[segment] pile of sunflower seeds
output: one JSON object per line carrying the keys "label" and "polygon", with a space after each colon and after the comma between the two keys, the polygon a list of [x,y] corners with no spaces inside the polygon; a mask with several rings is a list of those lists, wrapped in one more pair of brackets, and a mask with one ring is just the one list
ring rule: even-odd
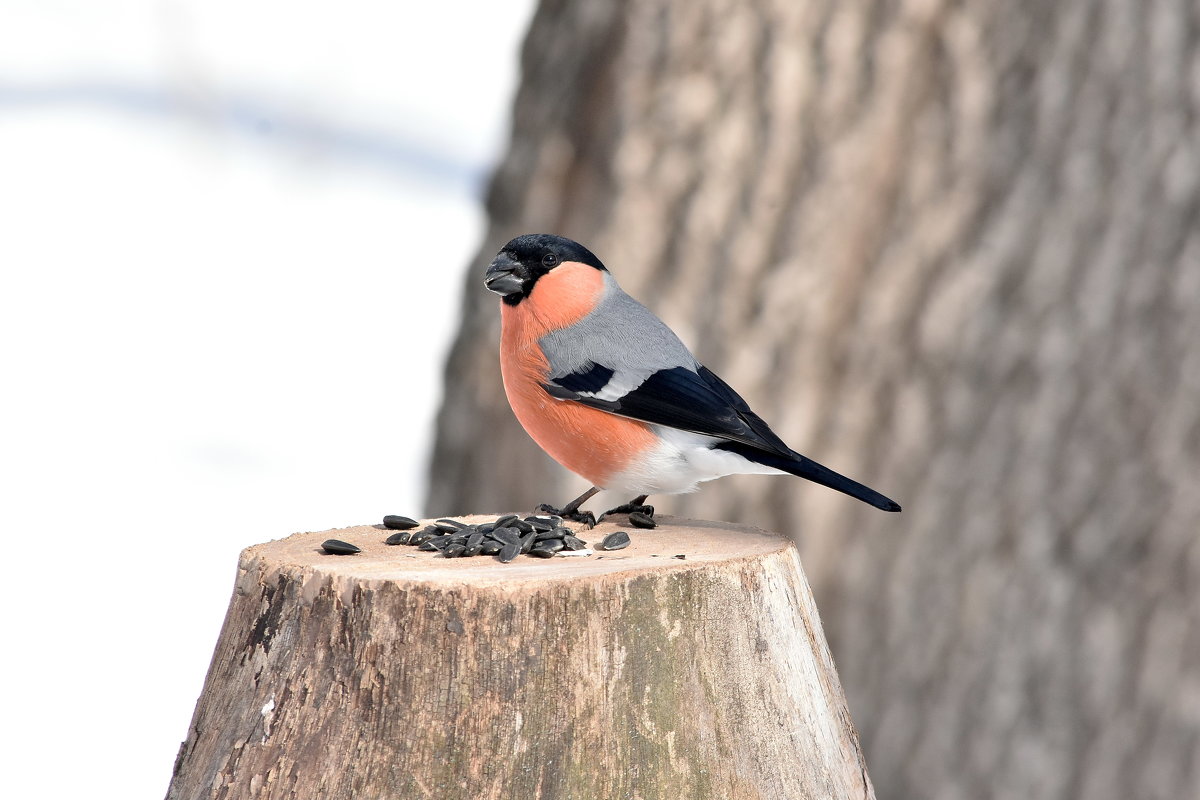
{"label": "pile of sunflower seeds", "polygon": [[[510,562],[522,554],[540,558],[551,558],[557,555],[592,555],[588,543],[575,536],[575,531],[563,526],[563,518],[556,515],[533,515],[522,519],[515,515],[504,515],[491,522],[469,524],[450,519],[440,519],[420,530],[412,530],[421,524],[412,518],[388,515],[383,521],[384,527],[397,531],[385,540],[387,544],[416,546],[419,550],[440,552],[446,558],[493,555],[501,562]],[[628,535],[623,532],[624,542],[613,533],[597,549],[621,549],[629,544]]]}

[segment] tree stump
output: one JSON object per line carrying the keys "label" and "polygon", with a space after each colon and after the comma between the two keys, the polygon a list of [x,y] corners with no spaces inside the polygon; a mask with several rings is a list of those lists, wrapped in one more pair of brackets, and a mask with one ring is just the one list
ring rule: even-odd
{"label": "tree stump", "polygon": [[[624,550],[585,557],[517,560],[505,565],[489,557],[456,559],[382,543],[388,533],[372,525],[300,535],[251,547],[242,553],[233,598],[188,735],[178,757],[168,799],[209,798],[438,798],[444,800],[763,798],[874,798],[859,744],[795,548],[785,537],[746,526],[662,517],[656,530],[630,530],[633,543]],[[325,555],[319,544],[332,537],[361,546],[358,556]],[[594,543],[618,527],[606,522],[583,536]]]}

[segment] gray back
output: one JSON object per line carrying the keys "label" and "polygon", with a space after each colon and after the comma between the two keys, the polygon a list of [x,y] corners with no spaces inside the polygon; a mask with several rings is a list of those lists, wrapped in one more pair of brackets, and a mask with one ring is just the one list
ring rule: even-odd
{"label": "gray back", "polygon": [[656,371],[681,366],[693,370],[698,369],[698,362],[674,333],[650,311],[623,291],[609,272],[605,274],[605,290],[595,309],[579,322],[567,328],[547,334],[540,338],[539,343],[550,364],[550,378],[556,378],[587,369],[594,363],[610,368],[615,373],[605,390],[594,395],[605,399],[616,399],[604,396],[614,393],[618,396],[639,384]]}

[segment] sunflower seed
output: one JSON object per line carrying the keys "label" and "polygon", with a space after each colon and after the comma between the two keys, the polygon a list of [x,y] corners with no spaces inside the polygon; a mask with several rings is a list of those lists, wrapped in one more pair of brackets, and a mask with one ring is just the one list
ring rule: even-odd
{"label": "sunflower seed", "polygon": [[480,545],[484,539],[484,534],[482,533],[476,532],[469,535],[466,542],[468,548]]}
{"label": "sunflower seed", "polygon": [[383,524],[385,528],[396,530],[407,530],[420,526],[418,521],[408,517],[396,515],[388,515],[383,517]]}
{"label": "sunflower seed", "polygon": [[524,521],[530,525],[535,531],[543,532],[552,531],[555,527],[554,523],[548,519],[535,517],[527,517]]}
{"label": "sunflower seed", "polygon": [[425,540],[417,548],[422,551],[434,552],[442,550],[442,547],[434,544],[432,540]]}
{"label": "sunflower seed", "polygon": [[447,519],[440,519],[435,521],[434,526],[440,531],[448,533],[453,533],[464,529],[466,526],[456,521]]}
{"label": "sunflower seed", "polygon": [[520,538],[520,553],[525,554],[531,552],[535,542],[536,533],[531,531]]}
{"label": "sunflower seed", "polygon": [[561,539],[565,534],[559,531],[563,529],[554,528],[542,531],[534,530],[535,541],[543,541],[551,539]]}
{"label": "sunflower seed", "polygon": [[385,539],[385,544],[390,545],[409,545],[412,534],[404,531],[400,531],[391,535]]}
{"label": "sunflower seed", "polygon": [[450,544],[443,552],[444,558],[455,558],[464,554],[466,547],[461,544]]}
{"label": "sunflower seed", "polygon": [[336,539],[330,539],[323,542],[321,546],[327,554],[342,555],[350,555],[360,553],[361,549],[355,545]]}
{"label": "sunflower seed", "polygon": [[484,555],[495,555],[500,552],[504,545],[503,543],[493,540],[486,540],[480,546],[480,552]]}
{"label": "sunflower seed", "polygon": [[517,515],[505,515],[496,519],[494,523],[496,528],[506,527],[518,520]]}
{"label": "sunflower seed", "polygon": [[482,553],[482,544],[477,544],[473,545],[467,545],[462,554],[463,557],[471,557],[476,556]]}
{"label": "sunflower seed", "polygon": [[645,529],[652,529],[657,527],[657,524],[651,517],[644,513],[635,511],[629,514],[629,521],[632,526]]}
{"label": "sunflower seed", "polygon": [[539,545],[540,546],[535,547],[530,550],[529,555],[540,558],[551,558],[555,555],[555,551]]}
{"label": "sunflower seed", "polygon": [[628,533],[624,531],[617,531],[606,536],[600,546],[600,549],[607,551],[619,550],[627,547],[630,543],[630,538]]}
{"label": "sunflower seed", "polygon": [[565,548],[564,542],[562,539],[554,538],[537,542],[535,548],[549,549],[553,552],[557,552]]}
{"label": "sunflower seed", "polygon": [[491,535],[493,539],[506,544],[514,543],[519,544],[521,540],[519,533],[515,528],[503,527],[494,529]]}
{"label": "sunflower seed", "polygon": [[499,561],[506,563],[510,562],[516,558],[521,552],[521,547],[519,543],[508,543],[503,546],[498,555]]}
{"label": "sunflower seed", "polygon": [[564,536],[562,540],[564,544],[565,549],[572,551],[576,551],[586,549],[588,545],[587,542],[569,534]]}
{"label": "sunflower seed", "polygon": [[526,521],[517,519],[509,525],[515,528],[524,534],[535,530],[532,524]]}
{"label": "sunflower seed", "polygon": [[487,523],[482,523],[474,527],[479,532],[486,534],[490,534],[495,528],[495,524],[489,522]]}

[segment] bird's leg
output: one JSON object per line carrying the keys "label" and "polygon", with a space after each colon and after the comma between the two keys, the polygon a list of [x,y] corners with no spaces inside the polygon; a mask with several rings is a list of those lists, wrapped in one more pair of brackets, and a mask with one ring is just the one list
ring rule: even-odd
{"label": "bird's leg", "polygon": [[544,506],[542,507],[564,517],[576,514],[580,506],[601,490],[597,487],[592,487],[559,510],[552,510]]}
{"label": "bird's leg", "polygon": [[537,507],[538,511],[554,514],[573,521],[583,524],[590,529],[596,524],[596,518],[591,511],[579,511],[579,507],[601,490],[597,487],[592,487],[560,509],[555,508],[547,504],[542,504]]}
{"label": "bird's leg", "polygon": [[645,504],[648,495],[641,495],[629,502],[608,510],[601,515],[601,520],[608,516],[616,514],[627,514],[639,512],[647,516],[652,517],[654,513],[654,506]]}

